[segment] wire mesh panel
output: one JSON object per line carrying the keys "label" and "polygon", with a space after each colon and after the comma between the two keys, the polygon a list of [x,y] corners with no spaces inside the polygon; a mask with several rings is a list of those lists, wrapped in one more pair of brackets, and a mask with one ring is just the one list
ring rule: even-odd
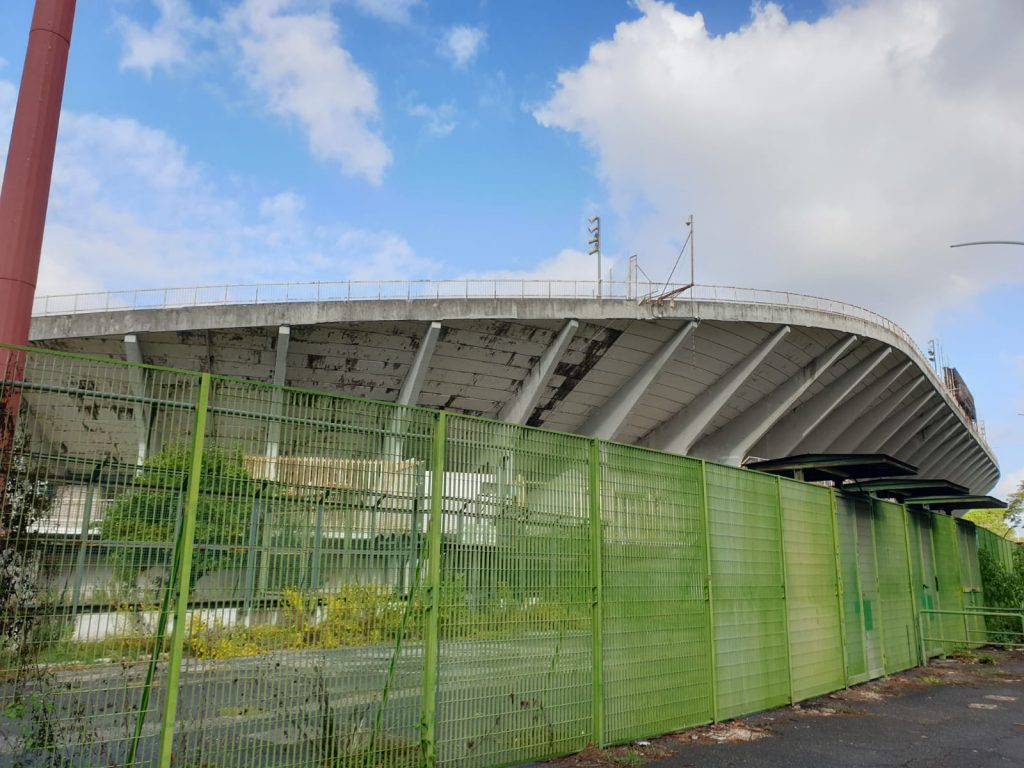
{"label": "wire mesh panel", "polygon": [[[961,612],[964,608],[964,599],[960,570],[956,523],[953,518],[943,515],[932,515],[934,564],[936,574],[937,594],[937,606],[939,610]],[[941,633],[929,630],[928,635],[942,638],[946,641],[940,644],[942,652],[947,653],[967,643],[967,629],[963,616],[944,613],[930,619],[941,623]]]}
{"label": "wire mesh panel", "polygon": [[778,489],[776,478],[729,467],[707,464],[706,469],[707,493],[711,548],[714,640],[716,647],[716,685],[718,718],[723,719],[787,703],[790,693]]}
{"label": "wire mesh panel", "polygon": [[712,720],[711,683],[702,475],[700,461],[618,445],[604,445],[602,452],[601,481],[601,536],[602,540],[604,737],[607,742],[622,742]]}
{"label": "wire mesh panel", "polygon": [[449,417],[442,493],[443,517],[438,703],[438,764],[488,766],[519,762],[576,751],[590,742],[592,718],[592,652],[590,544],[589,442],[581,438],[461,417]]}
{"label": "wire mesh panel", "polygon": [[838,531],[839,557],[842,585],[847,667],[847,675],[850,683],[860,683],[868,679],[863,604],[858,563],[858,534],[856,506],[853,498],[842,494],[836,494],[836,520]]}
{"label": "wire mesh panel", "polygon": [[871,502],[864,498],[853,498],[855,513],[857,536],[857,562],[863,614],[865,651],[868,679],[880,677],[885,673],[883,616],[881,611],[876,548],[873,519],[874,515]]}
{"label": "wire mesh panel", "polygon": [[916,666],[918,641],[906,535],[905,511],[901,505],[875,500],[874,505],[874,520],[879,592],[879,605],[883,630],[885,669],[887,674]]}
{"label": "wire mesh panel", "polygon": [[0,424],[0,711],[0,764],[12,757],[18,765],[148,765],[153,758],[166,689],[169,602],[174,578],[175,541],[180,537],[185,473],[175,460],[152,461],[146,455],[177,457],[187,451],[193,427],[197,377],[188,374],[107,363],[34,351],[12,355],[0,348],[0,401],[20,409],[16,430],[10,417]]}
{"label": "wire mesh panel", "polygon": [[[965,610],[980,609],[984,606],[977,542],[974,525],[968,521],[956,520],[955,525],[960,571],[960,579]],[[985,637],[985,619],[980,616],[967,617],[967,637],[973,641],[972,645],[978,645]]]}
{"label": "wire mesh panel", "polygon": [[788,622],[793,696],[797,701],[844,686],[843,643],[834,539],[831,491],[827,488],[781,479],[779,491],[782,505]]}
{"label": "wire mesh panel", "polygon": [[430,449],[434,417],[429,412],[278,389],[214,378],[211,389],[191,563],[184,665],[174,743],[175,759],[190,765],[245,766],[414,766],[420,763],[420,730],[423,657],[425,468]]}

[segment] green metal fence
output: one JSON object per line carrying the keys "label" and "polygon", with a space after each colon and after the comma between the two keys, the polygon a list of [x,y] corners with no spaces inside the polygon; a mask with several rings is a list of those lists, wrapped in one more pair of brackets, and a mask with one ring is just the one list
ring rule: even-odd
{"label": "green metal fence", "polygon": [[18,426],[0,428],[0,765],[291,766],[496,766],[514,764],[714,721],[802,699],[918,664],[927,656],[992,638],[979,614],[978,546],[1010,558],[1009,550],[965,524],[859,496],[669,454],[440,412],[282,388],[246,381],[34,350],[0,349],[0,400],[19,411]]}

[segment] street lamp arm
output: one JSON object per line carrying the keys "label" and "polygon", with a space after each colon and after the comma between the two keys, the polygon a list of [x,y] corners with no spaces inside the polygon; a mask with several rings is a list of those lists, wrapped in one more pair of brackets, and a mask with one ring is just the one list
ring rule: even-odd
{"label": "street lamp arm", "polygon": [[1024,246],[1024,242],[1018,241],[997,240],[995,241],[982,241],[961,243],[949,245],[952,248],[981,245],[1015,245]]}

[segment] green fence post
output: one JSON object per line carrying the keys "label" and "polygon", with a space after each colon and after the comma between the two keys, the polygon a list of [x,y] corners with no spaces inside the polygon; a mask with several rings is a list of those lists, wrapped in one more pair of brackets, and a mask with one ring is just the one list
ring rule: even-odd
{"label": "green fence post", "polygon": [[876,529],[876,519],[881,515],[876,507],[877,503],[875,499],[870,498],[870,522],[874,571],[875,594],[878,605],[876,622],[881,640],[880,646],[883,675],[889,673],[888,663],[886,651],[886,631],[883,608],[885,601],[883,595],[879,576],[878,559],[878,551]]}
{"label": "green fence post", "polygon": [[210,373],[202,373],[192,436],[192,459],[183,514],[180,560],[176,590],[175,614],[169,655],[166,697],[160,733],[158,765],[162,768],[169,768],[171,762],[178,691],[184,644],[186,616],[196,520],[210,392]]}
{"label": "green fence post", "polygon": [[782,581],[781,587],[782,591],[782,601],[785,629],[784,634],[787,664],[787,674],[789,690],[789,703],[794,703],[795,699],[793,679],[793,665],[790,634],[789,607],[787,575],[787,563],[785,541],[785,535],[784,512],[782,498],[782,477],[776,476],[778,511],[779,550]]}
{"label": "green fence post", "polygon": [[838,515],[835,489],[829,489],[831,517],[833,549],[835,569],[837,605],[840,627],[844,680],[844,687],[849,688],[849,666],[847,642],[847,628],[845,618],[845,609],[844,605],[845,593],[840,557],[840,550],[838,528]]}
{"label": "green fence post", "polygon": [[600,442],[595,439],[590,441],[589,452],[589,513],[590,535],[592,644],[592,743],[599,748],[604,746],[603,723],[603,648],[602,640],[603,612],[602,536],[601,519],[601,457]]}
{"label": "green fence post", "polygon": [[702,460],[700,464],[701,468],[701,494],[704,536],[705,574],[705,595],[707,636],[706,640],[712,722],[718,723],[717,682],[717,660],[714,637],[714,611],[710,527],[706,462]]}
{"label": "green fence post", "polygon": [[436,766],[436,731],[438,668],[441,570],[440,565],[443,524],[443,511],[447,414],[442,411],[436,413],[431,455],[430,514],[427,533],[428,539],[426,601],[426,617],[424,633],[424,663],[421,719],[420,723],[422,764],[428,768]]}
{"label": "green fence post", "polygon": [[[904,505],[900,505],[903,518],[903,527],[905,547],[907,562],[908,585],[910,595],[915,632],[919,639],[922,635],[918,602],[913,576],[913,567],[909,528],[911,523],[909,513]],[[918,665],[922,663],[920,652],[923,643],[919,641],[916,645],[919,656]]]}

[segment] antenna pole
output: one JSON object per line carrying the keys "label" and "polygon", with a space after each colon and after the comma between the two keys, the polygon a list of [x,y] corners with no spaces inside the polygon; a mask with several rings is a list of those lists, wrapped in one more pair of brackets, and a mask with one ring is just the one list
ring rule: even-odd
{"label": "antenna pole", "polygon": [[691,287],[695,285],[695,260],[694,237],[694,217],[692,213],[688,218],[687,225],[689,229],[690,250],[691,266]]}
{"label": "antenna pole", "polygon": [[602,278],[601,247],[600,216],[593,216],[588,219],[588,231],[591,236],[587,243],[590,246],[589,255],[597,255],[597,297],[602,298]]}

